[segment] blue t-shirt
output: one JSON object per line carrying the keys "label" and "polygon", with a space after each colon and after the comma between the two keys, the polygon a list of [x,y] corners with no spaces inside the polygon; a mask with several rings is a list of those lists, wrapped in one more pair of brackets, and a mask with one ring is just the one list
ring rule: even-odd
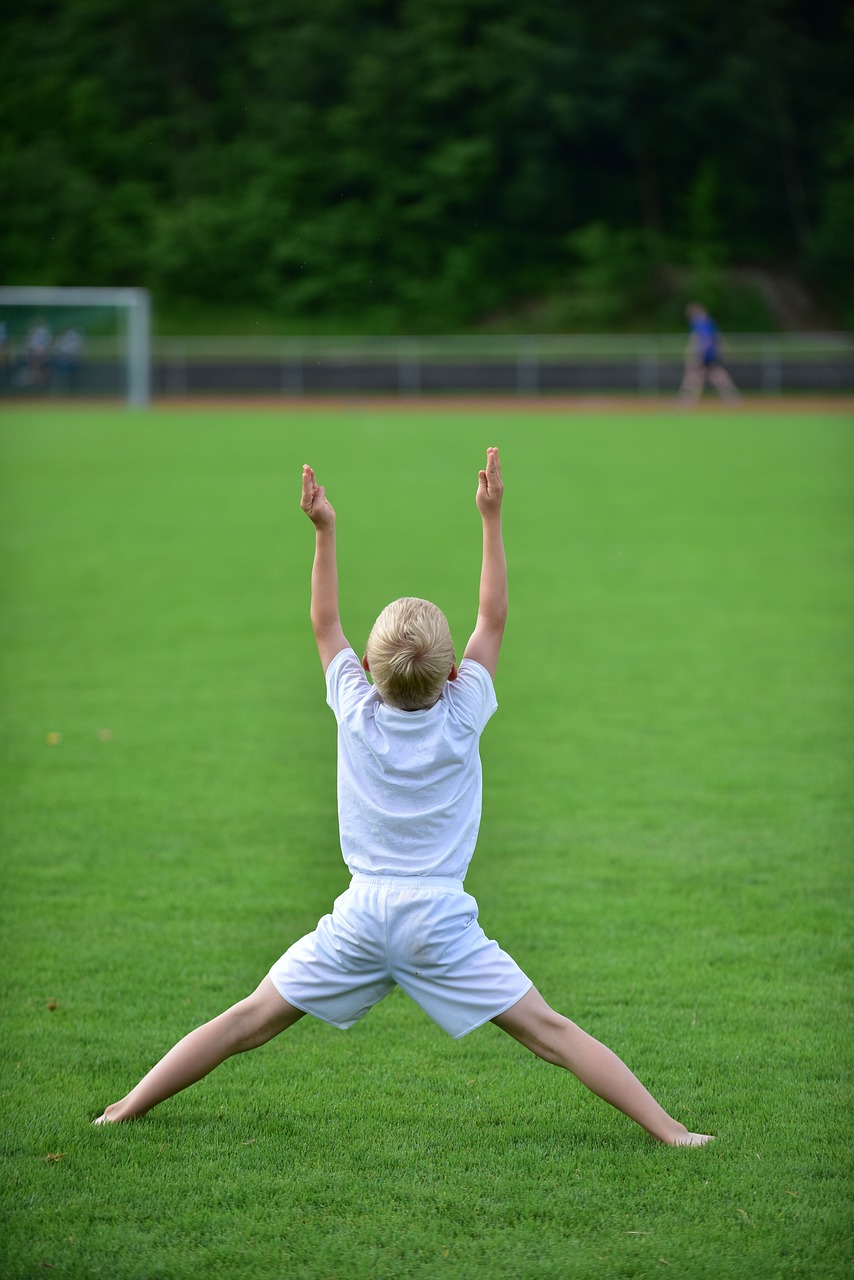
{"label": "blue t-shirt", "polygon": [[710,316],[706,315],[690,321],[690,329],[695,338],[698,355],[704,363],[713,363],[718,361],[718,328]]}

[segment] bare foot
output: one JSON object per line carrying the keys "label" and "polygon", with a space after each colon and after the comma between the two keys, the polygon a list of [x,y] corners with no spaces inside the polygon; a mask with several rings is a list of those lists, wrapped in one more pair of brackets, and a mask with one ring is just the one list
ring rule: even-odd
{"label": "bare foot", "polygon": [[714,1140],[714,1135],[706,1135],[686,1131],[686,1133],[676,1138],[671,1145],[679,1147],[689,1147],[702,1146]]}
{"label": "bare foot", "polygon": [[117,1114],[120,1104],[110,1104],[102,1114],[92,1122],[95,1125],[115,1124],[126,1118]]}

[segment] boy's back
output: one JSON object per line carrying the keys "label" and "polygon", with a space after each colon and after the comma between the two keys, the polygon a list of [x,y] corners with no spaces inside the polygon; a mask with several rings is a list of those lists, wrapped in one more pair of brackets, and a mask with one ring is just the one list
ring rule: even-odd
{"label": "boy's back", "polygon": [[421,711],[403,711],[385,704],[368,680],[354,651],[349,647],[336,654],[326,671],[328,701],[338,721],[338,804],[342,854],[352,874],[390,876],[443,876],[463,881],[475,847],[481,812],[481,771],[478,747],[480,734],[497,706],[490,673],[476,661],[464,659],[455,678],[447,680],[435,705]]}

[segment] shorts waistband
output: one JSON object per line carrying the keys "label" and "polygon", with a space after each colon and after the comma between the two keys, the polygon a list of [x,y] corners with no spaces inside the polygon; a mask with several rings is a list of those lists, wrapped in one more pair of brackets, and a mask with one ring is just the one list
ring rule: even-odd
{"label": "shorts waistband", "polygon": [[463,892],[463,882],[449,877],[433,876],[418,877],[414,876],[374,876],[358,873],[352,875],[351,885],[368,885],[401,889],[423,889],[442,890],[446,892]]}

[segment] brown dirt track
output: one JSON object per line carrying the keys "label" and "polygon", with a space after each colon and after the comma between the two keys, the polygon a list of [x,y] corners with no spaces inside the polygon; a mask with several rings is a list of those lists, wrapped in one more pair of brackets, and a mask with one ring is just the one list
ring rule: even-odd
{"label": "brown dirt track", "polygon": [[229,397],[157,397],[153,402],[154,408],[183,409],[259,409],[286,412],[353,410],[362,411],[399,410],[420,411],[546,413],[595,412],[652,414],[673,413],[684,416],[717,412],[732,414],[828,413],[854,416],[854,395],[825,396],[809,394],[780,397],[764,396],[746,397],[733,407],[707,397],[693,408],[685,408],[673,397],[587,395],[579,396],[363,396],[355,395],[295,397],[287,396]]}
{"label": "brown dirt track", "polygon": [[[786,396],[747,395],[735,406],[724,404],[716,398],[706,397],[695,408],[684,408],[674,397],[594,395],[495,396],[487,395],[362,396],[357,394],[330,396],[156,396],[150,405],[154,409],[197,411],[202,410],[305,412],[363,411],[464,412],[499,412],[569,414],[574,412],[597,413],[675,414],[684,417],[722,412],[733,415],[752,414],[820,413],[854,417],[854,394],[824,395],[794,393]],[[37,398],[20,396],[0,400],[0,414],[4,408],[60,409],[71,410],[121,407],[125,401],[111,398],[62,400],[57,398]]]}

